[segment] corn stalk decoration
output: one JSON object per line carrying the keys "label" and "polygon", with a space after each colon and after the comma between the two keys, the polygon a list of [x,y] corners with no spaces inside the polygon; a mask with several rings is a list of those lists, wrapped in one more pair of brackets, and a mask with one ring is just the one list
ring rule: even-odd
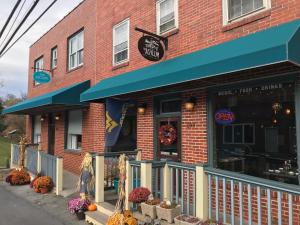
{"label": "corn stalk decoration", "polygon": [[118,212],[123,213],[125,209],[125,190],[126,172],[126,158],[125,154],[121,154],[119,158],[119,184],[118,191],[119,195],[117,205],[116,203],[115,211]]}
{"label": "corn stalk decoration", "polygon": [[20,146],[20,154],[19,161],[18,163],[19,167],[23,169],[25,166],[25,152],[27,144],[28,144],[26,136],[22,136],[21,135],[19,144]]}

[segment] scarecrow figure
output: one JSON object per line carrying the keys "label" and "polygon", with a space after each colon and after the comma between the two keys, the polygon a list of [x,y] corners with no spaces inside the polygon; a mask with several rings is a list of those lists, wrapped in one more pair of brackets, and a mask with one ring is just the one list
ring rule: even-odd
{"label": "scarecrow figure", "polygon": [[80,177],[78,185],[79,190],[81,198],[84,199],[86,199],[89,193],[90,194],[94,189],[95,180],[94,173],[94,169],[92,163],[92,156],[90,153],[86,153],[86,155],[85,155],[80,168]]}

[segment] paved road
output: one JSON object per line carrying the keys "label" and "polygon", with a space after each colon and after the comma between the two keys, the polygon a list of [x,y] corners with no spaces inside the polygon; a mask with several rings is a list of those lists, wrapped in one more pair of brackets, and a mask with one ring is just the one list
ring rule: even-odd
{"label": "paved road", "polygon": [[2,186],[0,186],[0,225],[64,225],[65,223],[59,221],[48,213],[46,210],[23,199],[18,197],[12,193],[8,191]]}

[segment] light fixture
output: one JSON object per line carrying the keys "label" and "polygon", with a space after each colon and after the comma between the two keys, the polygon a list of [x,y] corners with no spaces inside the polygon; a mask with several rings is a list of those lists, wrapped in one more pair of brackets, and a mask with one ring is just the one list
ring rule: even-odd
{"label": "light fixture", "polygon": [[291,109],[290,108],[286,108],[285,110],[285,114],[288,115],[292,114],[291,113]]}
{"label": "light fixture", "polygon": [[42,123],[45,119],[45,116],[43,116],[45,115],[41,116],[40,120]]}
{"label": "light fixture", "polygon": [[147,106],[144,102],[143,104],[139,105],[137,108],[138,113],[141,114],[145,114]]}
{"label": "light fixture", "polygon": [[55,119],[56,121],[60,120],[60,115],[59,114],[55,116]]}
{"label": "light fixture", "polygon": [[278,102],[274,102],[276,103],[273,103],[272,108],[273,109],[275,114],[276,114],[282,109],[282,105]]}
{"label": "light fixture", "polygon": [[186,103],[185,101],[185,109],[188,110],[193,110],[195,106],[196,102],[196,98],[195,97],[191,97]]}

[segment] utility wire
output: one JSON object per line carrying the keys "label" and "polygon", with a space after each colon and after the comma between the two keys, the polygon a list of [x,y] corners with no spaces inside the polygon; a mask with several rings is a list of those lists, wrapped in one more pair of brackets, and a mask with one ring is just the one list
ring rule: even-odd
{"label": "utility wire", "polygon": [[0,52],[0,57],[5,50],[8,45],[9,45],[13,38],[24,23],[32,12],[36,6],[38,4],[39,0],[36,0],[30,8],[28,12],[27,12],[25,16],[15,30]]}
{"label": "utility wire", "polygon": [[43,12],[26,30],[13,42],[2,54],[0,52],[0,58],[6,54],[22,37],[34,26],[36,22],[38,22],[43,15],[58,1],[56,0],[54,0]]}
{"label": "utility wire", "polygon": [[5,30],[11,19],[18,7],[21,2],[21,0],[18,0],[15,5],[6,21],[3,27],[0,32],[0,38],[1,38]]}
{"label": "utility wire", "polygon": [[6,35],[1,44],[0,45],[0,49],[4,43],[5,42],[13,27],[20,14],[20,13],[24,6],[27,0],[25,0],[22,5],[20,9],[17,14],[17,15],[14,20],[12,24],[9,29],[9,30]]}

